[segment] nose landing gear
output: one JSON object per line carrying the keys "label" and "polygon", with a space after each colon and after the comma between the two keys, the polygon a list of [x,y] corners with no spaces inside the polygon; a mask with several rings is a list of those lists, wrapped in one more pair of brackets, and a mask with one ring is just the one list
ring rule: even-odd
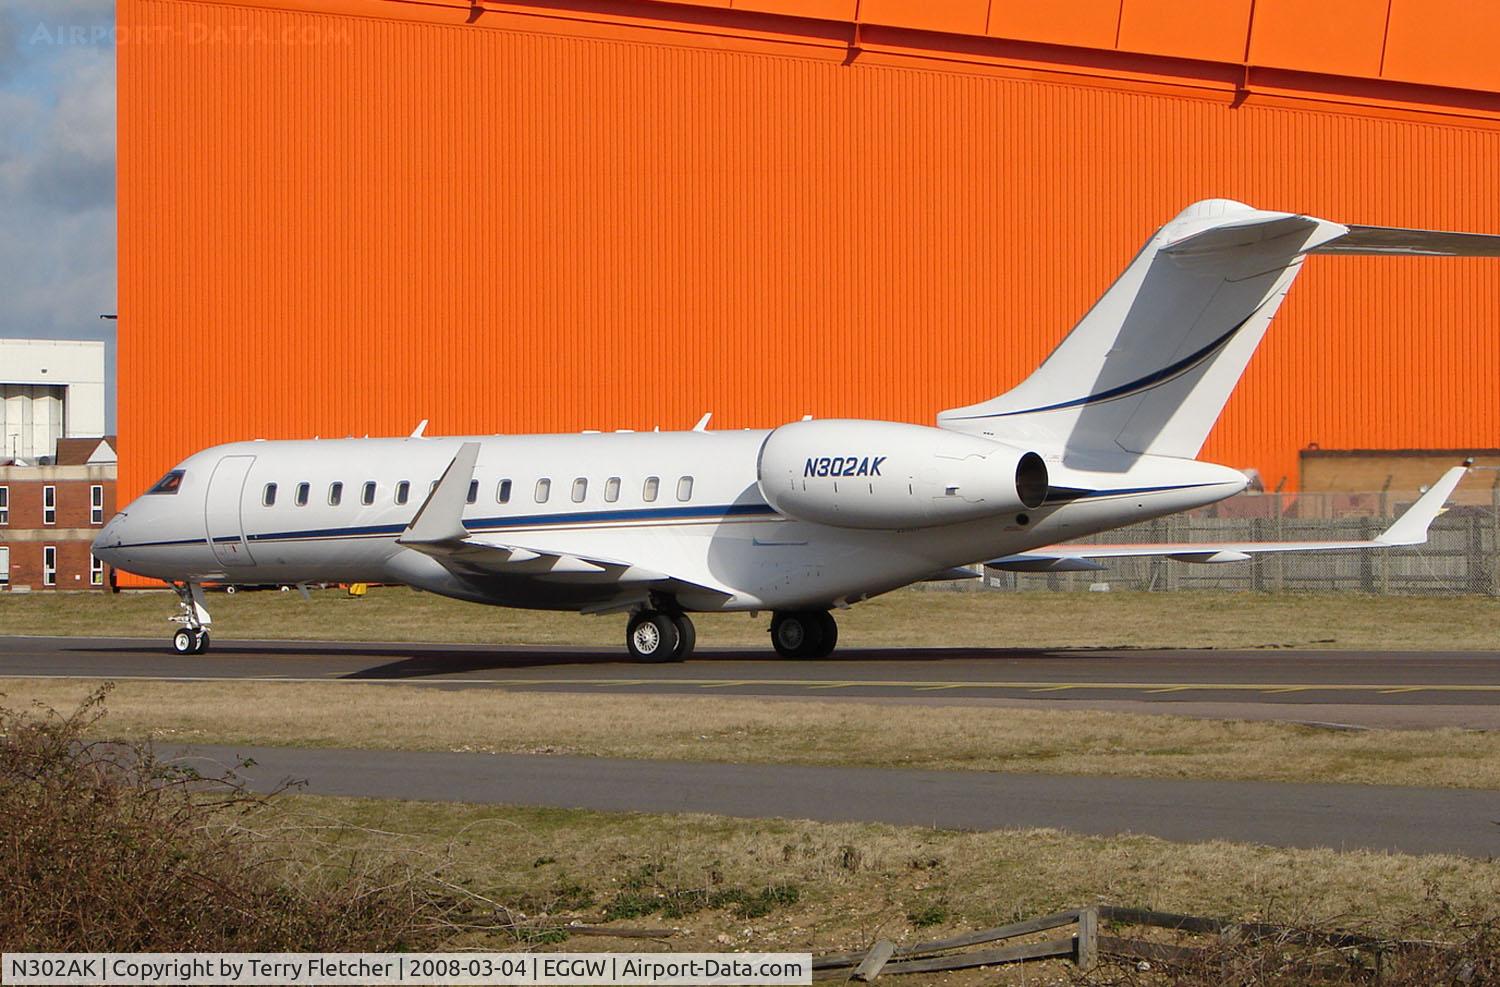
{"label": "nose landing gear", "polygon": [[838,637],[838,626],[832,614],[825,611],[805,611],[801,612],[779,612],[773,615],[770,630],[773,646],[780,657],[787,658],[823,658],[829,656],[835,649]]}
{"label": "nose landing gear", "polygon": [[197,583],[184,582],[171,584],[179,597],[179,613],[168,619],[183,626],[173,634],[172,646],[175,653],[181,655],[195,655],[204,653],[209,649],[211,617],[204,604],[202,587]]}

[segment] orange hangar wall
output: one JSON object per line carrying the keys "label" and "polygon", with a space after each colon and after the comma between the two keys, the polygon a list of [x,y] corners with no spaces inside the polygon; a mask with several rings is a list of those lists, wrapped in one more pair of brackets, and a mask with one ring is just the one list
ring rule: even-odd
{"label": "orange hangar wall", "polygon": [[[121,495],[129,498],[189,451],[230,439],[403,433],[430,417],[430,433],[685,427],[710,410],[717,428],[772,425],[810,413],[930,422],[937,410],[990,397],[1024,377],[1108,285],[1149,232],[1194,199],[1223,196],[1348,222],[1499,232],[1500,7],[1459,0],[742,0],[699,5],[628,1],[118,0]],[[1481,259],[1312,258],[1203,454],[1295,484],[1299,448],[1496,447],[1500,433],[1500,265]]]}

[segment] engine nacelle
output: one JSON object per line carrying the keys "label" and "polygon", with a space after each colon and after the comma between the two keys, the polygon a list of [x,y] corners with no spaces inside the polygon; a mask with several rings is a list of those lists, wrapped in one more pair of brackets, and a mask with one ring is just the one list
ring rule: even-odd
{"label": "engine nacelle", "polygon": [[1048,470],[1039,454],[974,436],[911,424],[863,420],[816,420],[788,424],[774,430],[765,440],[758,461],[759,488],[768,503],[780,513],[801,520],[842,527],[877,529],[922,528],[1022,512],[1041,507],[1048,490]]}

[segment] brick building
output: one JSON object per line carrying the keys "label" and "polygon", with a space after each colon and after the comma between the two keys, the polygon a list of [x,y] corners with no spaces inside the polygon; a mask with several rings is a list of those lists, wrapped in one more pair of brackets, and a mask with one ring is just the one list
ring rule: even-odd
{"label": "brick building", "polygon": [[115,573],[92,556],[91,542],[115,511],[117,466],[114,437],[66,438],[57,440],[53,462],[47,465],[0,465],[0,591],[113,588]]}

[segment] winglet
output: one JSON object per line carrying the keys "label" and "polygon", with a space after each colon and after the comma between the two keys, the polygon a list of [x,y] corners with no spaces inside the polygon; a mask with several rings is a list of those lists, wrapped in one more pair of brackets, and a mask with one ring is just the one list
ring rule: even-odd
{"label": "winglet", "polygon": [[692,431],[697,432],[707,432],[709,424],[713,416],[713,412],[706,412],[693,427]]}
{"label": "winglet", "polygon": [[1407,545],[1424,544],[1428,538],[1428,530],[1431,523],[1445,508],[1445,504],[1468,469],[1466,465],[1451,468],[1388,528],[1373,540],[1383,545]]}
{"label": "winglet", "polygon": [[465,442],[397,542],[401,544],[425,544],[460,541],[468,537],[469,533],[462,523],[462,514],[480,447],[478,442]]}
{"label": "winglet", "polygon": [[410,433],[409,438],[422,438],[429,423],[429,419],[422,419],[412,432]]}

